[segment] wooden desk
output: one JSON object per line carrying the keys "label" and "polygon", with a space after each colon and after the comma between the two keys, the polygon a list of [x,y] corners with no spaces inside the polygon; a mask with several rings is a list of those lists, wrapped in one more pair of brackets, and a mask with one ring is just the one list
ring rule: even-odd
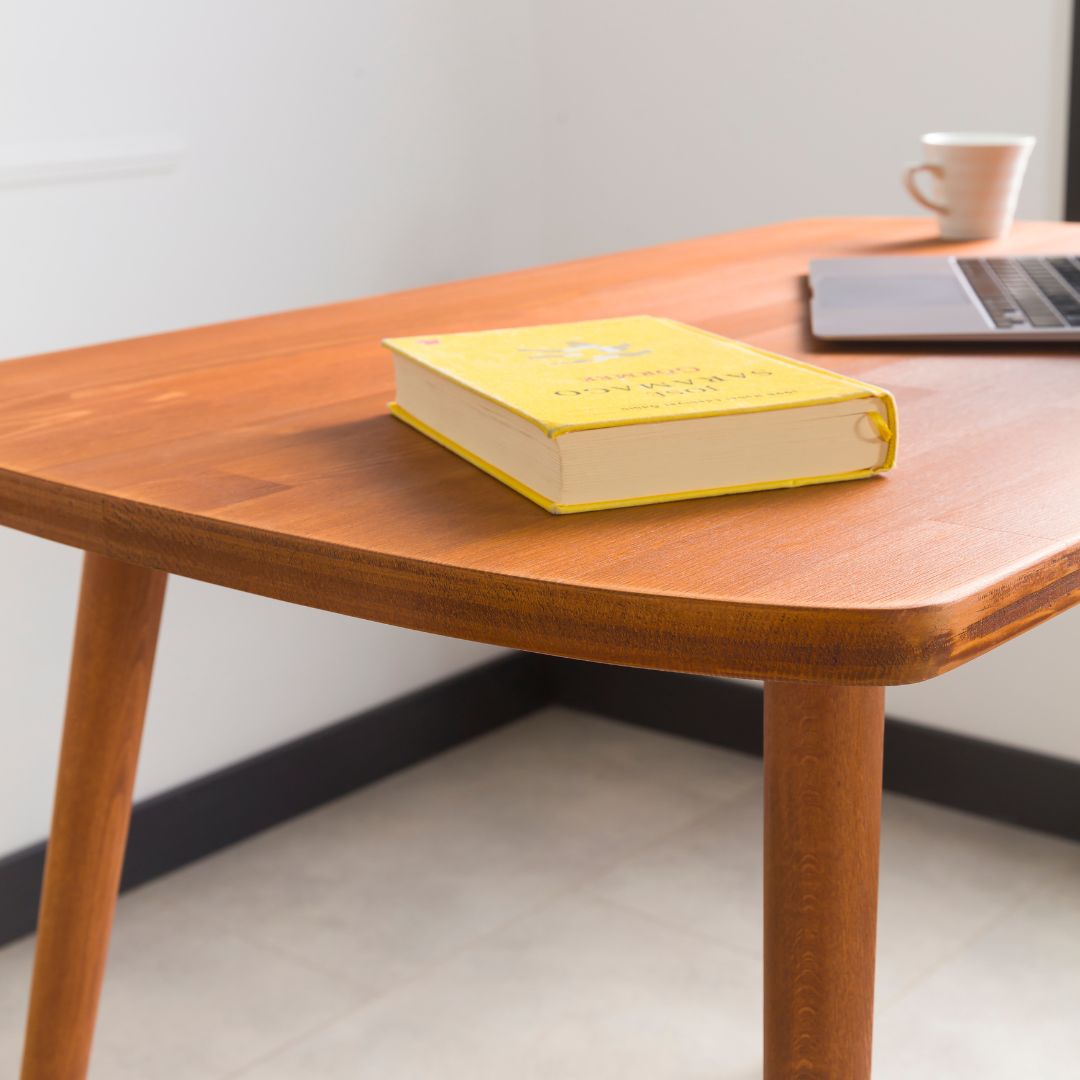
{"label": "wooden desk", "polygon": [[[87,550],[23,1068],[23,1080],[75,1080],[85,1075],[127,827],[132,785],[166,573],[180,574],[288,601],[428,631],[594,661],[766,679],[765,1076],[862,1080],[869,1077],[884,686],[926,679],[964,662],[1080,600],[1080,365],[1070,347],[820,346],[808,335],[803,274],[811,256],[940,251],[928,222],[884,219],[806,221],[344,304],[0,364],[0,523]],[[896,472],[876,480],[554,518],[387,416],[392,372],[381,337],[642,313],[670,316],[880,383],[894,391],[900,406],[901,454]],[[1080,226],[1033,224],[1018,227],[1005,250],[1080,251]]]}

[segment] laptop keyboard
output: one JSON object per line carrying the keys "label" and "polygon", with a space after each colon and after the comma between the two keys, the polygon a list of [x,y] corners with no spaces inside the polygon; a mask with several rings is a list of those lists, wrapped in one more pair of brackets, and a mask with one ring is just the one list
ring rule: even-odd
{"label": "laptop keyboard", "polygon": [[1080,327],[1080,258],[1068,256],[1051,257],[1022,257],[960,258],[955,261],[996,327],[1003,329]]}

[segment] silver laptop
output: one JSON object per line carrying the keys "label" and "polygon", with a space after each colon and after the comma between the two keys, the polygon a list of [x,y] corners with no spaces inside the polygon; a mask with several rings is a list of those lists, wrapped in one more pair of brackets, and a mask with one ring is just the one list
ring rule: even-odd
{"label": "silver laptop", "polygon": [[813,334],[824,339],[1029,340],[1056,341],[1080,340],[1080,256],[950,257],[886,257],[814,260],[810,265],[811,319]]}

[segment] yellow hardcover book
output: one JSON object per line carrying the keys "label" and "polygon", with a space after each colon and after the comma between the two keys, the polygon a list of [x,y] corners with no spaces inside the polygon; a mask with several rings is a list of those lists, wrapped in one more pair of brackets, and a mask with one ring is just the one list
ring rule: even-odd
{"label": "yellow hardcover book", "polygon": [[869,477],[892,467],[896,453],[896,407],[887,390],[662,317],[635,316],[582,322],[385,340],[395,357],[396,397],[389,410],[397,417],[555,514]]}

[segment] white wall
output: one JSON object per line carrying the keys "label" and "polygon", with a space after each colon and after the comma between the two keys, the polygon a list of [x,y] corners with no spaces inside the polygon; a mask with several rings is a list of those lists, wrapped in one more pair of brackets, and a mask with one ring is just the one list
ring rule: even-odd
{"label": "white wall", "polygon": [[[537,6],[537,43],[545,92],[543,219],[543,255],[563,259],[803,216],[919,213],[898,183],[902,164],[919,159],[918,135],[929,130],[1001,130],[1033,133],[1039,137],[1020,202],[1020,216],[1058,219],[1062,214],[1071,3],[1066,0],[903,0],[816,0],[812,3],[728,0],[550,0]],[[1080,760],[1080,727],[1073,670],[1080,649],[1079,608],[953,673],[920,685],[889,690],[890,714]]]}
{"label": "white wall", "polygon": [[[380,3],[188,0],[180,5],[118,0],[40,4],[7,2],[0,37],[0,149],[40,143],[173,135],[187,152],[172,174],[0,190],[0,356],[10,356],[298,306],[483,272],[527,260],[536,244],[529,171],[517,163],[529,126],[531,75],[516,59],[529,40],[527,5],[391,0]],[[145,796],[464,668],[495,652],[485,647],[387,628],[173,578],[167,599],[137,793]],[[39,839],[47,830],[80,563],[70,550],[0,529],[0,853]]]}
{"label": "white wall", "polygon": [[543,145],[545,257],[560,259],[799,217],[853,214],[923,213],[900,188],[900,167],[919,158],[918,135],[931,130],[1019,130],[1040,138],[1021,198],[1021,216],[1059,218],[1063,202],[1064,136],[1071,3],[1066,0],[816,0],[809,4],[786,0],[547,0],[537,4],[537,47],[546,108]]}
{"label": "white wall", "polygon": [[[733,0],[368,0],[186,2],[181,4],[6,1],[0,38],[0,149],[46,157],[70,141],[108,148],[114,138],[169,136],[185,148],[176,169],[159,174],[0,190],[0,357],[23,354],[806,215],[910,212],[896,177],[924,129],[956,127],[1032,130],[1040,139],[1021,205],[1027,216],[1058,217],[1062,198],[1068,0],[1019,5],[1016,0],[745,2]],[[147,795],[474,663],[492,650],[281,605],[183,580],[170,585],[138,791]],[[40,838],[46,830],[77,584],[78,556],[55,545],[0,530],[0,853]],[[1068,662],[1080,641],[1080,616],[1072,613],[942,680],[890,692],[895,713],[1080,759],[1080,731],[1069,712]]]}

